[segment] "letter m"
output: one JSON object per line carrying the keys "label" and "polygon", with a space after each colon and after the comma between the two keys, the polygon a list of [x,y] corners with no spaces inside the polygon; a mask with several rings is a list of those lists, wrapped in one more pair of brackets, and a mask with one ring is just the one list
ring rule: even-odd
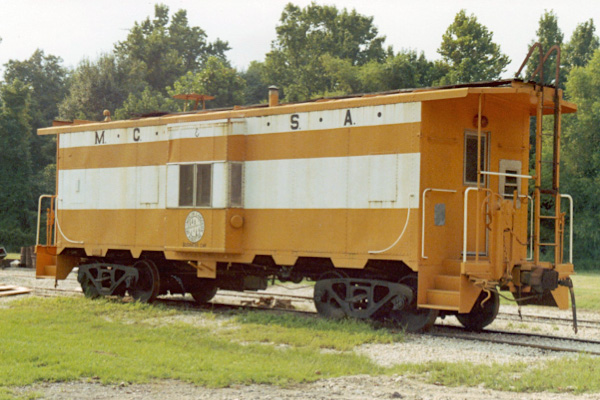
{"label": "letter m", "polygon": [[95,134],[95,144],[104,144],[104,135],[105,131],[102,131],[102,132],[99,136],[98,131],[96,131]]}

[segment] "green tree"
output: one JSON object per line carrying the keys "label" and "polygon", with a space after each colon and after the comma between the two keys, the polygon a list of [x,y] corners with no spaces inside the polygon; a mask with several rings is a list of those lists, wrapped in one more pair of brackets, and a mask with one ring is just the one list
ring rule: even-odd
{"label": "green tree", "polygon": [[148,86],[140,93],[130,93],[128,97],[120,108],[115,111],[115,119],[126,119],[147,114],[158,112],[162,112],[175,111],[177,108],[173,100],[160,92],[152,89],[152,88]]}
{"label": "green tree", "polygon": [[252,61],[246,71],[242,72],[240,75],[246,82],[246,88],[244,94],[244,100],[245,104],[255,104],[267,102],[268,90],[269,85],[265,74],[265,67],[264,63],[256,61]]}
{"label": "green tree", "polygon": [[141,71],[145,68],[139,63],[118,63],[114,55],[104,54],[95,62],[84,59],[73,73],[71,80],[69,93],[59,106],[60,117],[66,119],[103,120],[103,110],[107,109],[113,112],[122,105],[131,93],[141,93],[147,85],[142,79]]}
{"label": "green tree", "polygon": [[160,112],[183,111],[185,103],[181,101],[173,99],[173,95],[194,93],[215,96],[214,100],[206,101],[206,108],[214,108],[229,107],[244,104],[245,81],[235,69],[230,67],[228,63],[216,57],[209,57],[201,70],[195,73],[190,71],[175,81],[172,87],[167,87],[167,95],[148,86],[142,92],[131,93],[121,107],[115,113],[116,118],[126,118],[154,112]]}
{"label": "green tree", "polygon": [[336,88],[331,86],[332,80],[327,76],[323,62],[331,63],[333,59],[347,60],[352,66],[363,65],[372,60],[382,61],[386,55],[382,45],[385,38],[378,35],[377,29],[373,24],[373,18],[360,15],[354,9],[350,12],[345,9],[341,11],[334,6],[323,6],[312,3],[303,9],[290,3],[285,6],[279,24],[276,28],[277,37],[265,59],[265,73],[268,84],[275,84],[282,88],[285,98],[290,101],[304,100],[324,92],[336,92]]}
{"label": "green tree", "polygon": [[244,103],[245,82],[235,69],[230,67],[228,63],[217,57],[209,57],[200,71],[195,73],[189,72],[181,77],[174,83],[172,87],[167,88],[169,95],[173,96],[177,94],[194,93],[211,95],[215,97],[214,100],[206,102],[206,108],[213,108],[230,107],[236,105],[240,105]]}
{"label": "green tree", "polygon": [[500,46],[492,41],[493,34],[483,25],[479,23],[474,15],[467,16],[466,11],[462,9],[455,17],[454,21],[447,29],[442,38],[442,42],[438,51],[442,58],[448,65],[449,71],[441,80],[441,84],[455,84],[499,79],[501,74],[509,63],[510,59],[500,51]]}
{"label": "green tree", "polygon": [[600,256],[600,204],[598,200],[600,194],[600,52],[596,52],[588,64],[584,67],[574,67],[569,76],[566,90],[570,99],[578,105],[578,112],[574,115],[564,116],[563,121],[563,129],[561,167],[561,191],[572,195],[574,199],[576,222],[574,229],[576,247],[574,253],[577,262],[583,266],[590,265],[597,267],[597,261]]}
{"label": "green tree", "polygon": [[9,84],[3,85],[0,90],[0,146],[2,153],[0,160],[0,210],[0,243],[15,252],[18,247],[33,244],[34,239],[34,220],[35,214],[30,211],[36,204],[30,187],[32,173],[30,151],[31,132],[29,103],[30,97],[30,89],[17,79]]}
{"label": "green tree", "polygon": [[581,67],[586,65],[600,46],[600,42],[597,35],[595,35],[595,28],[593,20],[592,18],[587,21],[577,25],[569,41],[564,47],[561,63],[566,70],[567,75],[573,67],[581,66]]}
{"label": "green tree", "polygon": [[[551,47],[555,45],[562,46],[564,35],[558,25],[558,19],[556,15],[553,11],[545,11],[540,18],[538,28],[536,32],[537,37],[530,42],[530,46],[537,42],[541,44],[544,53],[548,52]],[[556,78],[556,52],[553,52],[544,64],[543,73],[545,84],[553,84]],[[530,79],[540,63],[539,50],[535,50],[527,64],[527,77]],[[559,71],[560,87],[564,89],[564,85],[566,78],[566,70]],[[539,74],[533,79],[539,82]]]}
{"label": "green tree", "polygon": [[383,65],[385,73],[382,90],[425,87],[432,86],[438,83],[440,79],[448,73],[448,65],[443,62],[436,62],[428,61],[422,51],[419,55],[416,51],[410,50],[400,52],[394,56],[387,59]]}
{"label": "green tree", "polygon": [[176,12],[169,22],[169,9],[166,5],[158,4],[155,8],[155,14],[154,19],[148,18],[140,23],[135,23],[126,40],[118,43],[115,47],[115,51],[120,63],[142,64],[141,72],[143,80],[149,84],[152,89],[166,93],[165,88],[173,84],[173,82],[188,71],[197,72],[211,56],[215,56],[226,62],[225,51],[229,50],[228,44],[218,39],[213,43],[207,42],[205,32],[199,27],[192,27],[188,25],[187,13],[184,9]]}
{"label": "green tree", "polygon": [[55,118],[59,115],[58,106],[67,93],[68,70],[62,66],[62,58],[51,55],[45,55],[43,51],[38,48],[29,59],[23,61],[11,60],[5,65],[4,80],[9,85],[18,80],[31,88],[30,112],[32,132],[31,151],[33,170],[37,172],[43,170],[47,164],[54,163],[56,149],[54,137],[46,136],[37,136],[35,131],[39,128],[50,126]]}

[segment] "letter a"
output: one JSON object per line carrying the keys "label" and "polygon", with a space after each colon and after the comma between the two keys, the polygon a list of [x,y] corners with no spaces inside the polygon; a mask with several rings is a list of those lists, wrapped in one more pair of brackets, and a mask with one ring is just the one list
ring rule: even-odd
{"label": "letter a", "polygon": [[348,125],[346,124],[353,125],[351,114],[350,110],[347,110],[344,123],[344,126]]}

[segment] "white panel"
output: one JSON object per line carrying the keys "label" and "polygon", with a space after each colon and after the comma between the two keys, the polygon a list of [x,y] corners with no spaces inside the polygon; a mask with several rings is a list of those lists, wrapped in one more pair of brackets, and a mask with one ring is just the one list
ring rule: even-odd
{"label": "white panel", "polygon": [[347,167],[348,163],[347,158],[318,158],[316,159],[308,159],[290,160],[290,167],[293,174],[293,180],[294,184],[292,202],[289,208],[307,208],[311,209],[326,208],[347,208],[347,202],[346,196],[347,190]]}
{"label": "white panel", "polygon": [[199,138],[225,136],[228,132],[229,129],[227,120],[214,120],[206,122],[190,122],[168,125],[168,130],[170,139]]}
{"label": "white panel", "polygon": [[397,164],[398,159],[397,155],[393,154],[392,155],[376,156],[369,156],[369,166],[368,170],[369,178],[369,202],[396,201],[397,191]]}
{"label": "white panel", "polygon": [[[60,170],[60,183],[66,190],[59,190],[61,201],[61,208],[66,209],[127,209],[150,208],[165,208],[164,200],[165,196],[165,185],[159,183],[165,181],[166,170],[164,166],[111,168],[80,170]],[[138,177],[147,174],[152,174],[151,170],[158,167],[158,203],[140,205],[138,199]],[[84,198],[83,202],[77,203],[77,198],[67,187],[71,182],[75,182],[80,175],[85,173],[85,178],[82,182],[81,188]]]}
{"label": "white panel", "polygon": [[[251,161],[245,163],[245,208],[254,209],[265,209],[274,208],[279,209],[354,208],[408,208],[410,194],[418,194],[419,188],[420,154],[411,154],[389,155],[286,160]],[[371,157],[379,162],[378,158],[384,159],[383,163],[390,163],[386,159],[397,159],[395,194],[395,200],[382,201],[374,203],[369,201],[369,167]],[[411,208],[418,208],[418,202],[412,200],[410,204]]]}
{"label": "white panel", "polygon": [[293,180],[291,160],[269,160],[265,161],[245,162],[245,191],[244,208],[282,208],[280,205],[288,205],[284,208],[290,208],[294,197],[293,192]]}
{"label": "white panel", "polygon": [[[418,198],[420,186],[420,153],[412,153],[399,155],[398,168],[398,184],[397,203],[406,205],[401,208],[408,208],[410,202],[410,208],[419,208],[419,203]],[[415,196],[411,199],[409,199],[410,196]]]}
{"label": "white panel", "polygon": [[421,118],[421,102],[415,102],[411,103],[400,103],[385,105],[340,109],[308,112],[295,114],[298,128],[294,130],[291,118],[293,114],[287,114],[247,118],[247,124],[248,134],[267,134],[272,133],[342,128],[350,126],[346,119],[348,110],[354,127],[419,122]]}
{"label": "white panel", "polygon": [[166,168],[167,178],[166,203],[167,207],[171,208],[178,207],[179,195],[179,166],[170,164]]}
{"label": "white panel", "polygon": [[139,199],[139,203],[143,205],[152,204],[158,204],[158,199],[159,187],[161,184],[159,177],[159,166],[149,166],[142,169],[138,169],[138,179],[137,179]]}
{"label": "white panel", "polygon": [[79,170],[69,171],[59,170],[59,178],[58,197],[62,206],[82,205],[85,201],[85,194],[83,185],[85,181],[85,170]]}
{"label": "white panel", "polygon": [[60,148],[111,145],[133,143],[139,143],[163,141],[168,139],[165,126],[149,126],[145,127],[136,127],[89,131],[60,134]]}
{"label": "white panel", "polygon": [[[414,102],[341,109],[306,112],[228,120],[224,119],[205,121],[200,121],[154,126],[125,128],[67,133],[60,135],[60,147],[63,148],[117,144],[154,142],[175,139],[223,136],[229,134],[246,134],[250,135],[313,130],[325,130],[356,126],[354,127],[420,122],[421,118],[421,102]],[[348,112],[352,123],[349,125]],[[292,124],[292,117],[297,123]]]}
{"label": "white panel", "polygon": [[212,208],[226,208],[227,204],[228,178],[228,170],[224,162],[218,162],[212,164]]}
{"label": "white panel", "polygon": [[[252,209],[274,209],[408,208],[410,194],[419,194],[420,153],[409,154],[282,160],[252,161],[244,163],[244,207]],[[59,195],[63,200],[60,206],[65,209],[125,209],[178,207],[179,170],[177,165],[157,166],[60,171]],[[369,202],[369,165],[387,165],[390,159],[397,158],[396,200]],[[213,208],[225,207],[227,199],[227,169],[225,163],[215,163],[213,167]],[[138,198],[138,177],[145,176],[149,177],[155,174],[158,187],[158,202],[140,205]],[[81,193],[75,191],[78,178],[81,183]],[[418,208],[418,202],[413,199],[410,203],[411,208]],[[389,188],[382,188],[387,196]]]}

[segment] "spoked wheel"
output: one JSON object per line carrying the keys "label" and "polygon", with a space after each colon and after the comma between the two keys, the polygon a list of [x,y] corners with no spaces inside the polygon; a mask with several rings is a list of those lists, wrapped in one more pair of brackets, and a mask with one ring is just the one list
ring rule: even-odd
{"label": "spoked wheel", "polygon": [[420,332],[429,330],[433,325],[438,315],[438,310],[426,309],[419,309],[417,306],[417,295],[418,279],[416,275],[408,275],[400,279],[399,283],[401,283],[411,288],[413,292],[413,300],[401,310],[393,310],[389,312],[388,319],[399,325],[407,332]]}
{"label": "spoked wheel", "polygon": [[139,276],[133,287],[129,288],[129,293],[136,301],[150,303],[154,301],[159,293],[160,287],[160,281],[158,268],[156,266],[151,260],[140,260],[133,265],[138,271]]}
{"label": "spoked wheel", "polygon": [[202,304],[206,303],[212,299],[215,295],[218,289],[213,279],[200,279],[200,282],[196,284],[192,290],[191,294],[194,299],[198,304]]}
{"label": "spoked wheel", "polygon": [[319,281],[326,279],[340,279],[349,277],[346,274],[340,271],[329,271],[320,276],[315,287],[313,298],[315,306],[319,314],[327,318],[334,319],[340,319],[346,316],[346,315],[339,302],[336,298],[338,297],[344,299],[346,296],[345,290],[345,285],[334,285],[330,287],[320,287]]}
{"label": "spoked wheel", "polygon": [[472,309],[469,313],[461,314],[457,314],[456,316],[459,321],[467,330],[478,331],[491,324],[498,314],[500,302],[498,292],[488,292],[482,291],[475,303]]}

